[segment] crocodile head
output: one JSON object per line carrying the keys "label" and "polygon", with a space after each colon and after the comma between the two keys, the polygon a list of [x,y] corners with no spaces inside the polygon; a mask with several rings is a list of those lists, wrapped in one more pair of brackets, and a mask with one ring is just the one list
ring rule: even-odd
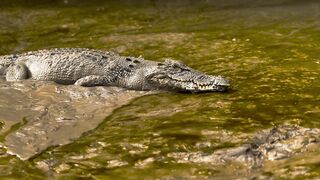
{"label": "crocodile head", "polygon": [[119,61],[115,61],[111,74],[116,76],[117,78],[113,81],[113,85],[123,87],[130,89],[141,90],[165,90],[169,91],[190,92],[223,92],[228,90],[229,86],[229,81],[221,76],[211,76],[195,70],[189,67],[178,61],[173,60],[169,59],[162,62],[158,62],[145,60],[141,57],[137,58],[131,57],[120,57]]}
{"label": "crocodile head", "polygon": [[167,60],[163,63],[157,63],[155,68],[150,73],[146,75],[146,79],[147,83],[159,88],[159,89],[172,90],[184,92],[211,92],[209,91],[222,92],[227,91],[229,86],[229,81],[221,76],[213,76],[205,74],[190,68],[178,61],[171,60]]}

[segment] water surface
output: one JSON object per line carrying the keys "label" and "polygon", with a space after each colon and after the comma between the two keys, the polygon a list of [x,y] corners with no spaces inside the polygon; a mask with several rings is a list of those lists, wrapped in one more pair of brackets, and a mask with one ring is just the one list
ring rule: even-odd
{"label": "water surface", "polygon": [[[166,57],[178,59],[195,69],[214,75],[219,74],[230,78],[233,90],[228,93],[187,94],[165,93],[141,97],[114,111],[112,115],[107,117],[100,126],[69,145],[49,149],[32,160],[22,161],[15,157],[5,154],[5,149],[1,150],[0,167],[0,176],[11,178],[39,178],[55,176],[61,178],[113,178],[117,177],[136,179],[173,178],[186,177],[191,179],[236,177],[313,178],[319,176],[320,151],[316,151],[297,156],[285,161],[268,163],[265,168],[251,171],[237,164],[229,164],[221,166],[211,164],[179,163],[167,155],[176,152],[202,152],[211,153],[220,148],[234,146],[245,142],[252,133],[278,124],[289,123],[298,124],[302,126],[320,128],[320,94],[320,57],[320,3],[316,1],[281,0],[275,1],[178,1],[160,1],[146,0],[137,2],[133,1],[96,1],[84,2],[75,0],[63,1],[13,1],[5,0],[0,3],[0,55],[54,47],[84,47],[115,51],[123,55],[137,56],[141,55],[148,59],[160,61]],[[8,106],[19,106],[19,102],[0,103],[1,108]],[[9,91],[7,95],[15,99],[16,93]],[[13,111],[7,113],[11,116],[17,113]],[[25,114],[17,114],[22,119]]]}

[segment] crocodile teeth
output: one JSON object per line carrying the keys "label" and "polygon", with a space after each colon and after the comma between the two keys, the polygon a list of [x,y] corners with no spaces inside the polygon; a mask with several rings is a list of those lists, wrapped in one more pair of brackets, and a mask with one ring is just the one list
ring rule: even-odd
{"label": "crocodile teeth", "polygon": [[203,90],[208,90],[212,89],[212,86],[208,84],[203,84],[198,86],[201,87],[198,89]]}

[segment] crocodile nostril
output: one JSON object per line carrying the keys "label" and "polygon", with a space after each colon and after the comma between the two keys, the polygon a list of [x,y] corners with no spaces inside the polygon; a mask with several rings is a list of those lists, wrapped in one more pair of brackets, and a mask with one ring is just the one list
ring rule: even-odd
{"label": "crocodile nostril", "polygon": [[132,61],[132,59],[131,58],[127,58],[124,60],[128,61]]}
{"label": "crocodile nostril", "polygon": [[134,65],[129,65],[130,68],[134,68]]}

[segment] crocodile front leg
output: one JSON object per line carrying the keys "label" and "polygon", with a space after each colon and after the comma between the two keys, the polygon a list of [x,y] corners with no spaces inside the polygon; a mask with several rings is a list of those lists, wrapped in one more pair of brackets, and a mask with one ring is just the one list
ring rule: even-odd
{"label": "crocodile front leg", "polygon": [[91,76],[86,76],[77,80],[75,83],[75,85],[82,86],[88,86],[86,87],[93,86],[106,85],[108,84],[105,77],[101,76],[93,75],[89,75]]}

